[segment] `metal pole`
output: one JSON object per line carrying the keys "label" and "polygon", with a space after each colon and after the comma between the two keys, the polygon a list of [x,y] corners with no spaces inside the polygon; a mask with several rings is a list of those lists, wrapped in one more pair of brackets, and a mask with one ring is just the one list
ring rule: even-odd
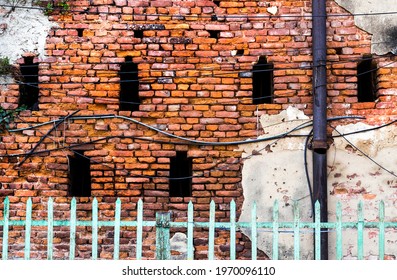
{"label": "metal pole", "polygon": [[[327,142],[327,112],[326,65],[326,56],[327,52],[326,43],[326,0],[312,0],[312,40],[313,62],[313,125],[313,140],[312,144],[313,154],[313,196],[314,201],[319,201],[321,206],[321,222],[327,222],[328,218],[327,203],[327,151],[328,147]],[[328,259],[328,234],[324,231],[321,235],[321,259]]]}

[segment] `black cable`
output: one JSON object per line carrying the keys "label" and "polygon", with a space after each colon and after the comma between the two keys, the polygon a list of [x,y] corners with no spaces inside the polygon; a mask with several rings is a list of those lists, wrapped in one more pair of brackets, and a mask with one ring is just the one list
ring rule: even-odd
{"label": "black cable", "polygon": [[[234,18],[261,19],[284,18],[302,18],[325,17],[329,18],[332,17],[371,16],[392,15],[397,14],[397,11],[390,11],[388,12],[360,13],[333,14],[328,14],[324,16],[320,15],[314,17],[311,13],[306,15],[294,14],[278,15],[258,14],[244,15],[232,14],[228,15],[222,14],[216,14],[215,12],[212,14],[172,14],[168,13],[158,14],[137,14],[133,13],[132,16],[144,16],[148,17],[165,16],[172,16],[175,18],[180,18],[184,19],[192,17],[195,18],[207,18],[211,19],[215,13],[218,17],[231,19]],[[77,10],[70,9],[65,12],[72,13],[79,13],[101,15],[107,14],[110,15],[126,15],[125,13],[119,12],[92,11],[87,11],[90,9],[97,9],[97,6],[90,6],[85,10],[75,9]],[[44,11],[48,10],[44,7],[11,5],[1,4],[0,7],[3,7],[15,9],[25,9],[40,10]],[[52,8],[55,10],[63,11],[63,7],[56,7],[56,6]],[[222,7],[213,6],[222,9]],[[121,6],[117,8],[121,10]]]}
{"label": "black cable", "polygon": [[312,187],[309,173],[308,169],[307,152],[308,148],[309,150],[309,141],[313,134],[313,129],[311,129],[305,140],[304,151],[304,166],[305,174],[307,182],[311,204],[312,210],[312,217],[314,217],[315,209],[315,205]]}
{"label": "black cable", "polygon": [[380,168],[387,172],[388,173],[395,177],[397,177],[397,176],[394,172],[389,170],[377,162],[367,154],[361,150],[361,149],[356,146],[350,141],[347,139],[345,135],[341,133],[334,127],[329,124],[329,126],[335,130],[340,136],[342,136],[345,141],[349,143],[352,147],[358,151],[364,156]]}
{"label": "black cable", "polygon": [[[109,83],[130,82],[134,82],[147,79],[150,80],[162,78],[193,78],[210,77],[229,78],[233,74],[239,75],[249,73],[257,73],[277,71],[288,70],[310,70],[318,66],[313,66],[311,60],[309,66],[289,67],[266,69],[254,70],[251,66],[277,66],[277,64],[271,63],[259,63],[255,64],[249,63],[239,64],[240,68],[247,67],[252,69],[240,70],[240,69],[233,71],[213,68],[195,69],[199,71],[206,72],[210,71],[217,72],[226,71],[222,73],[208,74],[204,74],[196,76],[187,75],[181,76],[161,76],[127,80],[122,81],[94,82],[73,82],[73,84],[92,84]],[[330,66],[337,64],[354,62],[361,62],[385,58],[393,58],[396,56],[392,54],[386,54],[382,55],[378,55],[370,57],[363,57],[354,59],[335,61],[327,61],[325,65]],[[154,69],[150,69],[146,70],[142,70],[122,72],[115,70],[106,70],[109,71],[114,71],[115,74],[134,74],[156,72],[160,70]],[[76,66],[77,65],[94,65],[98,64],[102,65],[111,64],[116,64],[121,65],[125,62],[119,62],[115,63],[67,63],[66,65]],[[42,75],[38,74],[36,75],[24,75],[24,77],[64,77],[64,74],[56,74]],[[52,82],[40,82],[40,84],[66,84],[68,83]],[[173,72],[182,71],[187,72],[194,69],[188,69],[186,70],[165,70],[168,72]],[[90,76],[89,78],[94,78],[101,79],[101,77]],[[85,76],[76,76],[70,75],[70,77],[87,77]],[[103,77],[109,79],[113,79],[117,77]],[[299,64],[294,62],[290,62],[290,64]],[[9,83],[0,83],[3,85],[7,85]],[[380,68],[388,66],[388,64],[380,67]],[[61,66],[58,64],[54,64],[54,66]],[[24,64],[20,64],[21,68]],[[393,62],[389,64],[392,64],[396,62]],[[100,72],[101,70],[95,70]]]}
{"label": "black cable", "polygon": [[44,140],[49,134],[53,131],[62,123],[80,111],[81,110],[78,110],[70,114],[63,118],[58,119],[58,120],[50,130],[43,136],[41,138],[37,144],[33,147],[31,151],[27,153],[22,161],[18,163],[17,167],[21,166],[32,154],[35,150]]}

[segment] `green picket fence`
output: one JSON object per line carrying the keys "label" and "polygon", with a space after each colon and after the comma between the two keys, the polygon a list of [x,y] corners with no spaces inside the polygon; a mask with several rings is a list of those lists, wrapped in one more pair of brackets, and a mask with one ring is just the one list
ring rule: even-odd
{"label": "green picket fence", "polygon": [[[370,228],[378,230],[378,253],[379,259],[384,259],[385,253],[385,229],[390,228],[397,228],[397,222],[385,222],[385,208],[382,200],[379,205],[379,219],[375,222],[364,221],[363,208],[363,203],[360,202],[357,209],[358,213],[358,218],[356,222],[342,222],[342,204],[337,202],[336,213],[336,222],[320,223],[320,203],[315,203],[315,213],[314,222],[304,222],[300,220],[299,208],[297,202],[294,206],[294,219],[290,222],[279,221],[279,211],[278,202],[274,201],[273,212],[273,220],[268,222],[257,222],[257,208],[254,202],[251,211],[251,222],[236,222],[236,204],[232,200],[230,204],[230,222],[215,222],[215,203],[211,201],[208,222],[193,221],[194,205],[190,201],[188,205],[187,222],[175,222],[171,221],[169,212],[156,213],[156,220],[148,221],[143,220],[143,202],[139,200],[137,206],[137,215],[136,220],[121,220],[121,213],[122,205],[120,199],[116,200],[114,220],[108,221],[98,220],[98,203],[95,197],[92,203],[92,220],[84,221],[76,219],[76,199],[71,200],[69,220],[56,220],[53,216],[53,198],[49,199],[47,209],[48,216],[46,220],[32,220],[32,200],[28,199],[26,205],[26,220],[14,220],[9,217],[10,204],[7,196],[4,201],[3,220],[0,221],[0,226],[3,230],[2,243],[2,260],[8,260],[9,238],[9,226],[23,226],[25,231],[24,256],[26,260],[30,259],[31,235],[32,227],[38,226],[47,227],[47,259],[53,259],[53,249],[54,227],[69,227],[70,237],[69,258],[74,260],[76,245],[76,226],[92,227],[92,260],[98,259],[98,228],[103,226],[114,227],[114,242],[113,259],[119,259],[120,239],[120,227],[136,227],[136,259],[142,259],[142,243],[143,227],[156,227],[156,259],[170,259],[170,228],[184,228],[187,233],[187,259],[194,259],[193,233],[195,228],[208,228],[208,259],[212,261],[215,257],[214,250],[215,230],[220,229],[230,231],[230,260],[236,259],[236,231],[246,228],[250,230],[252,247],[257,249],[258,235],[258,230],[265,229],[272,233],[272,242],[273,246],[271,258],[275,260],[279,259],[279,237],[284,229],[292,230],[294,243],[294,259],[300,259],[300,235],[303,229],[311,229],[314,235],[315,248],[314,257],[318,261],[321,257],[321,233],[325,230],[331,230],[336,232],[336,259],[342,259],[342,248],[343,230],[349,228],[357,230],[357,259],[364,259],[364,230]],[[257,250],[252,250],[251,259],[257,260]]]}

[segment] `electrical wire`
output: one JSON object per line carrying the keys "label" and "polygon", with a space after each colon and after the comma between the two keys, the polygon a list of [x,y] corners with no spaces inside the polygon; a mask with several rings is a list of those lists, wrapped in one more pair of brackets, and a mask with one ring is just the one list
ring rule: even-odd
{"label": "electrical wire", "polygon": [[[297,67],[286,67],[256,70],[252,69],[240,70],[240,69],[232,71],[219,69],[214,67],[209,67],[196,69],[176,70],[163,70],[163,72],[171,72],[174,74],[179,71],[186,72],[192,71],[192,70],[205,72],[200,75],[190,75],[174,76],[168,75],[136,79],[129,79],[121,81],[108,81],[104,83],[114,83],[133,82],[149,80],[150,81],[161,78],[192,78],[211,77],[228,78],[233,74],[238,76],[249,73],[258,73],[278,71],[289,70],[310,70],[318,66],[313,66],[310,61],[310,65],[304,65]],[[337,61],[327,61],[325,66],[331,66],[334,64],[340,65],[339,64],[343,63],[371,61],[383,58],[393,58],[396,56],[392,54],[386,54],[382,55],[378,55],[370,57],[366,57]],[[116,74],[136,74],[158,72],[158,69],[149,69],[147,70],[128,71],[106,70],[108,71],[112,71]],[[270,66],[277,66],[277,64],[271,63],[259,63],[255,64],[249,63],[244,64],[239,64],[239,68],[257,66],[261,67]],[[53,74],[43,75],[37,74],[35,75],[22,75],[25,77],[64,77],[64,74]],[[76,63],[67,63],[66,65],[74,66],[79,65],[95,65],[95,63],[86,63],[82,64]],[[97,84],[103,82],[93,82],[71,82],[71,84]],[[40,84],[68,84],[70,83],[56,82],[40,82]],[[118,76],[104,77],[110,79],[119,78]],[[220,72],[225,71],[221,73],[211,73],[205,74],[209,71]],[[16,84],[14,83],[1,83],[1,85]],[[113,64],[123,65],[124,63],[117,62]],[[112,63],[98,63],[101,65],[111,64]],[[77,76],[69,75],[72,77],[84,77],[82,76]],[[295,62],[289,62],[292,64],[300,64]],[[58,64],[53,65],[56,67],[61,66]],[[235,67],[237,65],[225,64]],[[101,78],[92,76],[91,78],[95,78],[99,79]],[[37,66],[31,65],[32,68]],[[99,72],[104,70],[96,70]],[[69,71],[71,69],[64,69]],[[25,64],[21,64],[22,67]],[[381,67],[386,67],[386,65]],[[96,69],[89,69],[92,70]]]}
{"label": "electrical wire", "polygon": [[380,168],[390,174],[395,177],[397,177],[397,175],[392,171],[386,168],[380,164],[367,154],[355,145],[349,140],[347,138],[344,134],[340,133],[336,128],[337,127],[331,126],[329,123],[329,126],[335,130],[345,141],[355,149],[361,153],[361,154],[372,162]]}
{"label": "electrical wire", "polygon": [[[273,15],[263,14],[239,15],[240,14],[216,14],[215,12],[212,14],[171,14],[167,13],[157,14],[156,13],[150,14],[140,14],[132,13],[131,16],[159,17],[162,16],[173,16],[175,19],[180,18],[184,19],[192,17],[195,18],[208,18],[213,19],[215,15],[222,18],[229,19],[237,18],[238,19],[244,18],[249,19],[261,19],[284,18],[303,18],[326,17],[328,18],[333,17],[349,17],[353,16],[357,17],[366,16],[373,16],[392,15],[397,14],[397,11],[389,11],[387,12],[359,13],[348,13],[340,14],[336,13],[332,14],[330,13],[324,16],[320,15],[316,16],[309,13],[307,15],[297,14]],[[75,9],[77,10],[69,9],[68,12],[71,13],[79,13],[101,15],[127,15],[121,12],[89,11],[98,8],[95,6],[90,6],[85,10]],[[39,10],[46,11],[45,7],[10,5],[4,4],[0,4],[1,7],[16,9]],[[62,11],[62,7],[53,7],[54,10],[58,10]],[[214,4],[214,8],[222,9],[222,7],[219,7]],[[119,9],[121,10],[121,6]]]}

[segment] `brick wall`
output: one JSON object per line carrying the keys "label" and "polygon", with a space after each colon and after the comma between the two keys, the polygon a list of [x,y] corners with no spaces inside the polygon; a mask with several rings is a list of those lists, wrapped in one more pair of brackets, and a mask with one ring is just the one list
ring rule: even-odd
{"label": "brick wall", "polygon": [[[312,104],[311,53],[311,1],[220,1],[219,7],[211,1],[181,1],[159,0],[154,1],[94,0],[90,1],[71,1],[71,13],[50,15],[50,19],[58,24],[47,37],[46,52],[47,58],[39,61],[39,111],[22,111],[16,120],[15,129],[57,120],[79,110],[74,116],[91,116],[107,114],[126,117],[178,136],[212,143],[239,141],[256,137],[261,131],[256,118],[263,114],[276,114],[292,105],[311,115]],[[115,197],[120,197],[127,209],[122,212],[123,218],[134,217],[137,199],[142,198],[145,204],[145,217],[154,217],[156,211],[173,211],[173,219],[184,220],[188,201],[194,201],[196,211],[195,220],[207,220],[210,199],[217,203],[217,220],[228,220],[228,204],[233,198],[240,209],[243,200],[241,182],[242,159],[236,145],[197,145],[167,136],[139,123],[117,117],[67,120],[49,134],[35,151],[53,150],[47,153],[31,155],[21,166],[17,165],[52,127],[53,123],[16,132],[3,132],[1,136],[0,189],[0,201],[9,195],[15,216],[23,216],[24,203],[28,197],[34,197],[34,217],[45,216],[45,202],[48,197],[54,197],[60,208],[59,215],[67,215],[69,176],[68,157],[74,154],[67,146],[83,152],[91,161],[92,196],[99,197],[101,218],[109,218],[113,212]],[[355,27],[353,18],[332,1],[328,1],[328,13],[334,15],[328,18],[328,84],[329,116],[365,115],[369,124],[381,123],[394,118],[397,114],[396,108],[397,66],[391,63],[395,58],[373,56],[379,68],[377,72],[377,89],[379,97],[376,102],[357,103],[357,85],[356,70],[358,61],[371,52],[371,35]],[[170,158],[176,156],[176,151],[186,151],[193,162],[192,197],[169,197],[169,180]],[[138,111],[119,111],[120,67],[126,56],[138,65],[140,107]],[[274,64],[274,103],[254,105],[252,101],[252,76],[250,72],[260,56],[266,56],[268,62]],[[2,87],[0,99],[3,108],[14,108],[18,106],[19,84]],[[90,218],[89,204],[92,198],[79,198],[80,218]],[[68,240],[60,231],[57,239],[60,259]],[[227,256],[220,246],[227,241],[220,233],[217,244],[219,258]],[[148,258],[153,256],[153,239],[148,238],[145,251]],[[250,247],[249,242],[240,237],[241,258]],[[106,239],[112,235],[104,232],[101,256],[107,258]],[[78,255],[89,254],[84,248],[87,241],[82,234]],[[206,249],[198,240],[196,256],[202,257]],[[277,14],[273,16],[267,10],[271,7],[278,7]],[[219,31],[219,38],[211,38],[209,31]],[[39,255],[46,251],[38,245],[34,251]],[[12,242],[19,244],[21,238],[17,232]],[[40,244],[40,231],[32,244]],[[129,233],[124,236],[126,244],[131,244]],[[125,248],[122,258],[132,257]],[[136,38],[138,31],[143,30],[143,38]]]}

